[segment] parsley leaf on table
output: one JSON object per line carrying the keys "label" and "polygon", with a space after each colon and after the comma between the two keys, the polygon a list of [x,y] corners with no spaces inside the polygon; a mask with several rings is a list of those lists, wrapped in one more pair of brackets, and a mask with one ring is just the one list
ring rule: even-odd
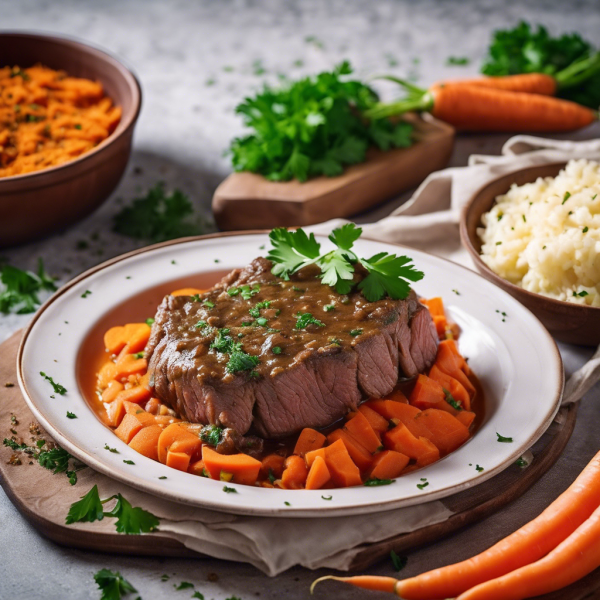
{"label": "parsley leaf on table", "polygon": [[7,314],[11,312],[18,314],[26,314],[34,312],[41,303],[38,296],[40,291],[56,291],[56,286],[53,279],[45,272],[41,257],[38,261],[38,269],[36,273],[19,269],[10,265],[0,266],[0,281],[3,285],[0,289],[0,312]]}
{"label": "parsley leaf on table", "polygon": [[159,521],[157,517],[151,513],[139,507],[133,507],[120,493],[116,495],[117,502],[112,510],[103,514],[108,516],[117,518],[116,527],[117,532],[134,535],[142,533],[149,533],[155,530],[159,526]]}
{"label": "parsley leaf on table", "polygon": [[78,501],[72,504],[66,518],[66,524],[71,524],[77,522],[88,522],[99,521],[104,518],[103,506],[99,496],[97,485],[94,485],[90,491]]}
{"label": "parsley leaf on table", "polygon": [[102,593],[100,600],[120,600],[125,595],[131,593],[135,593],[138,591],[118,572],[113,572],[108,569],[101,569],[94,575],[94,579]]}
{"label": "parsley leaf on table", "polygon": [[241,115],[246,126],[253,130],[250,134],[233,140],[229,149],[234,170],[259,173],[273,181],[285,181],[295,178],[301,182],[318,175],[335,176],[342,174],[345,166],[363,162],[368,148],[373,145],[384,151],[392,147],[405,147],[412,144],[412,125],[402,121],[394,123],[387,119],[368,122],[360,114],[377,104],[378,97],[370,87],[361,82],[346,78],[353,70],[346,60],[329,72],[323,72],[313,77],[306,77],[277,89],[266,86],[254,96],[246,98],[236,109],[237,114]]}
{"label": "parsley leaf on table", "polygon": [[156,242],[160,242],[181,237],[196,235],[205,233],[206,226],[197,219],[193,219],[194,211],[192,204],[186,195],[176,188],[170,195],[165,192],[164,183],[159,183],[147,191],[146,196],[135,199],[130,205],[122,209],[114,218],[113,228],[115,232],[134,238]]}

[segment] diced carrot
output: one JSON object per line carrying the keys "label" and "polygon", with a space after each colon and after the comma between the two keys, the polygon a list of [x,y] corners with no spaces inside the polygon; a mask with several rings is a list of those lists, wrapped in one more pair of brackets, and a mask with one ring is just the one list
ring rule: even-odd
{"label": "diced carrot", "polygon": [[[429,374],[429,378],[437,382],[452,395],[452,396],[461,406],[464,410],[470,410],[471,404],[471,400],[469,394],[462,384],[459,381],[443,372],[435,363],[431,368]],[[434,406],[425,406],[421,408],[430,408]]]}
{"label": "diced carrot", "polygon": [[126,413],[124,403],[120,400],[116,400],[109,405],[106,410],[108,425],[111,427],[118,427],[120,424]]}
{"label": "diced carrot", "polygon": [[188,468],[188,472],[198,476],[205,476],[205,468],[204,463],[202,459],[190,463]]}
{"label": "diced carrot", "polygon": [[475,412],[464,410],[459,412],[454,417],[466,427],[469,428],[473,422],[476,416]]}
{"label": "diced carrot", "polygon": [[149,339],[151,331],[151,327],[145,323],[133,323],[125,325],[125,334],[127,341],[126,345],[127,345],[129,353],[137,353],[142,351],[145,347]]}
{"label": "diced carrot", "polygon": [[410,404],[420,409],[430,408],[430,407],[445,401],[445,395],[442,386],[436,381],[424,375],[419,374],[416,382],[409,399]]}
{"label": "diced carrot", "polygon": [[369,422],[363,414],[359,412],[351,419],[346,422],[343,429],[345,431],[370,453],[373,454],[379,450],[381,446],[381,441],[380,437],[371,426]]}
{"label": "diced carrot", "polygon": [[149,382],[150,377],[150,373],[146,373],[140,378],[139,382],[139,386],[140,385],[151,391],[153,390],[153,389]]}
{"label": "diced carrot", "polygon": [[448,347],[454,354],[457,360],[457,363],[460,369],[468,376],[471,374],[471,370],[467,362],[458,349],[458,348],[454,339],[445,340],[444,345]]}
{"label": "diced carrot", "polygon": [[285,467],[281,479],[282,486],[286,489],[302,489],[306,481],[308,473],[308,470],[304,459],[296,455],[290,455],[285,461]]}
{"label": "diced carrot", "polygon": [[156,398],[150,398],[145,405],[145,410],[150,413],[156,415],[158,414],[160,407],[160,401]]}
{"label": "diced carrot", "polygon": [[133,437],[129,443],[129,446],[141,454],[158,462],[158,441],[163,429],[157,425],[150,425],[142,429]]}
{"label": "diced carrot", "polygon": [[231,482],[249,485],[254,485],[258,477],[259,471],[261,466],[261,462],[246,454],[222,455],[213,450],[205,444],[202,448],[202,458],[204,461],[206,469],[212,479],[220,479],[221,471],[232,474]]}
{"label": "diced carrot", "polygon": [[126,414],[119,425],[113,432],[123,441],[128,444],[133,438],[143,427],[142,425],[135,415]]}
{"label": "diced carrot", "polygon": [[471,398],[474,397],[476,390],[466,375],[461,369],[456,355],[453,348],[455,348],[453,340],[448,340],[439,343],[435,365],[436,364],[440,370],[458,380],[468,392]]}
{"label": "diced carrot", "polygon": [[172,468],[182,471],[187,471],[190,461],[190,455],[184,452],[177,452],[170,450],[167,452],[166,465]]}
{"label": "diced carrot", "polygon": [[409,461],[409,457],[393,450],[385,450],[375,455],[372,468],[369,474],[369,478],[388,479],[392,479],[399,476],[408,463]]}
{"label": "diced carrot", "polygon": [[181,419],[176,418],[170,415],[155,415],[156,424],[166,427],[172,424],[177,423],[181,423]]}
{"label": "diced carrot", "polygon": [[311,467],[306,480],[305,488],[308,490],[320,489],[331,479],[331,475],[324,459],[320,456],[316,456]]}
{"label": "diced carrot", "polygon": [[111,361],[107,361],[100,369],[98,375],[98,387],[102,389],[106,388],[112,380],[116,379],[117,370],[117,366]]}
{"label": "diced carrot", "polygon": [[447,412],[435,409],[428,409],[423,411],[420,420],[424,422],[431,435],[428,439],[445,455],[455,450],[469,438],[469,432],[467,427]]}
{"label": "diced carrot", "polygon": [[340,439],[325,448],[325,461],[333,481],[336,487],[347,487],[362,484],[359,469],[352,460],[342,440]]}
{"label": "diced carrot", "polygon": [[316,457],[319,456],[324,459],[325,459],[325,448],[321,448],[316,450],[306,453],[305,458],[306,463],[309,468],[311,467]]}
{"label": "diced carrot", "polygon": [[382,416],[367,405],[367,404],[363,404],[359,406],[358,411],[363,414],[370,424],[375,431],[380,434],[388,430],[389,428],[389,421]]}
{"label": "diced carrot", "polygon": [[126,354],[115,363],[115,374],[114,379],[119,379],[134,374],[146,373],[147,368],[147,362],[145,358],[136,359],[134,354]]}
{"label": "diced carrot", "polygon": [[435,455],[437,452],[437,459],[439,459],[439,452],[432,443],[426,437],[417,437],[411,433],[404,423],[400,423],[395,427],[384,434],[384,444],[387,449],[394,450],[418,461],[420,459],[429,458],[431,454]]}
{"label": "diced carrot", "polygon": [[408,403],[408,400],[404,393],[399,389],[395,389],[397,390],[392,391],[385,399],[398,402],[407,403]]}
{"label": "diced carrot", "polygon": [[109,329],[104,335],[104,345],[109,354],[118,354],[127,343],[127,339],[124,326],[117,326]]}
{"label": "diced carrot", "polygon": [[117,381],[113,380],[108,383],[108,387],[102,392],[102,402],[107,403],[111,403],[117,397],[118,393],[124,389],[123,384]]}
{"label": "diced carrot", "polygon": [[358,468],[362,471],[369,469],[372,463],[372,455],[355,439],[342,429],[337,429],[329,434],[327,438],[330,444],[339,440],[343,443],[352,460]]}
{"label": "diced carrot", "polygon": [[125,401],[121,400],[123,403],[125,410],[126,413],[135,415],[144,410],[137,404],[126,400]]}
{"label": "diced carrot", "polygon": [[261,460],[261,467],[260,472],[263,479],[268,479],[270,475],[276,479],[281,478],[284,469],[285,457],[277,454],[270,454]]}
{"label": "diced carrot", "polygon": [[157,424],[155,416],[141,409],[138,409],[139,412],[133,415],[139,420],[143,427],[147,427],[152,426]]}
{"label": "diced carrot", "polygon": [[115,398],[122,400],[138,404],[148,401],[151,397],[151,392],[143,386],[139,385],[134,387],[120,391]]}
{"label": "diced carrot", "polygon": [[184,288],[173,291],[170,295],[173,296],[191,296],[199,294],[203,294],[206,290],[194,288]]}
{"label": "diced carrot", "polygon": [[445,317],[445,312],[442,297],[435,297],[433,298],[425,299],[421,299],[421,303],[425,305],[429,310],[432,316],[440,316]]}
{"label": "diced carrot", "polygon": [[435,315],[431,315],[439,338],[441,339],[445,339],[445,335],[447,327],[447,321],[445,316]]}
{"label": "diced carrot", "polygon": [[190,432],[180,423],[175,423],[168,425],[162,432],[158,444],[158,457],[160,462],[166,464],[167,453],[175,443],[180,443],[172,449],[175,451],[189,451],[191,456],[199,451],[202,444],[198,436]]}
{"label": "diced carrot", "polygon": [[299,436],[294,449],[293,454],[304,457],[306,453],[323,447],[326,440],[325,436],[316,430],[309,428],[304,428]]}
{"label": "diced carrot", "polygon": [[387,419],[390,420],[394,418],[398,418],[402,419],[408,416],[413,417],[419,412],[419,409],[407,403],[394,401],[395,400],[370,400],[365,404],[370,408]]}

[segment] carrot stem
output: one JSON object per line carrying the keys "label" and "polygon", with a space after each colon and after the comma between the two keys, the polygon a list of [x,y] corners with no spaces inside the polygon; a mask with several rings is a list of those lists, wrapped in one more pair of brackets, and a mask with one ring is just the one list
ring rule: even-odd
{"label": "carrot stem", "polygon": [[310,593],[313,594],[315,586],[319,583],[326,580],[332,580],[350,584],[359,588],[390,593],[398,595],[396,590],[398,582],[397,579],[390,577],[363,575],[365,576],[342,577],[330,576],[326,576],[316,579],[312,584],[310,588]]}
{"label": "carrot stem", "polygon": [[420,96],[415,98],[411,98],[387,104],[383,103],[378,104],[374,107],[364,113],[365,117],[372,120],[382,119],[403,114],[409,112],[415,111],[422,112],[430,112],[433,108],[434,102],[433,95],[427,91]]}
{"label": "carrot stem", "polygon": [[591,56],[576,61],[558,73],[554,76],[556,80],[558,89],[563,89],[573,87],[588,79],[600,71],[600,52]]}

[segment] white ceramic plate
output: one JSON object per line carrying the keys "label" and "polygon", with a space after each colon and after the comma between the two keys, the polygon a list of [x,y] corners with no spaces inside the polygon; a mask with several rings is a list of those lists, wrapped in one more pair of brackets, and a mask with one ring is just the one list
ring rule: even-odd
{"label": "white ceramic plate", "polygon": [[[411,249],[373,241],[358,240],[357,253],[368,256],[383,251],[410,255],[426,276],[415,288],[424,297],[442,296],[450,316],[462,329],[459,346],[483,385],[486,401],[484,422],[473,438],[452,454],[434,464],[400,478],[389,486],[361,487],[321,491],[267,489],[233,484],[238,493],[223,493],[223,483],[177,471],[134,452],[99,421],[79,391],[75,366],[78,352],[88,332],[103,314],[142,290],[202,272],[239,267],[265,252],[261,247],[269,245],[266,233],[182,240],[147,248],[118,258],[90,270],[62,288],[39,311],[24,336],[18,356],[19,383],[30,408],[47,431],[64,448],[96,470],[152,494],[188,504],[239,514],[309,517],[382,511],[441,498],[486,481],[511,464],[543,434],[557,412],[563,388],[563,367],[555,343],[537,319],[516,300],[475,273],[448,261]],[[42,370],[68,389],[65,396],[55,395],[50,384],[39,375]],[[498,443],[497,433],[515,440],[511,443]],[[117,455],[103,449],[106,443],[120,451]],[[429,485],[422,490],[416,485],[425,477]],[[66,410],[76,413],[78,419],[66,419]],[[135,460],[135,465],[124,464],[123,459]],[[322,498],[322,494],[333,496],[328,502]],[[320,241],[326,246],[330,243],[323,237]],[[485,469],[478,473],[476,464]]]}

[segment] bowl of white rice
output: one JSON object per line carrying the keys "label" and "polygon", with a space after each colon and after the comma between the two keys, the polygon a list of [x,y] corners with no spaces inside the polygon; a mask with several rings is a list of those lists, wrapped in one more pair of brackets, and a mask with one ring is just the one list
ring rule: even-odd
{"label": "bowl of white rice", "polygon": [[461,239],[481,274],[510,293],[530,309],[559,340],[593,346],[600,343],[600,162],[576,158],[567,163],[555,163],[529,167],[500,177],[480,189],[465,206],[461,221]]}

